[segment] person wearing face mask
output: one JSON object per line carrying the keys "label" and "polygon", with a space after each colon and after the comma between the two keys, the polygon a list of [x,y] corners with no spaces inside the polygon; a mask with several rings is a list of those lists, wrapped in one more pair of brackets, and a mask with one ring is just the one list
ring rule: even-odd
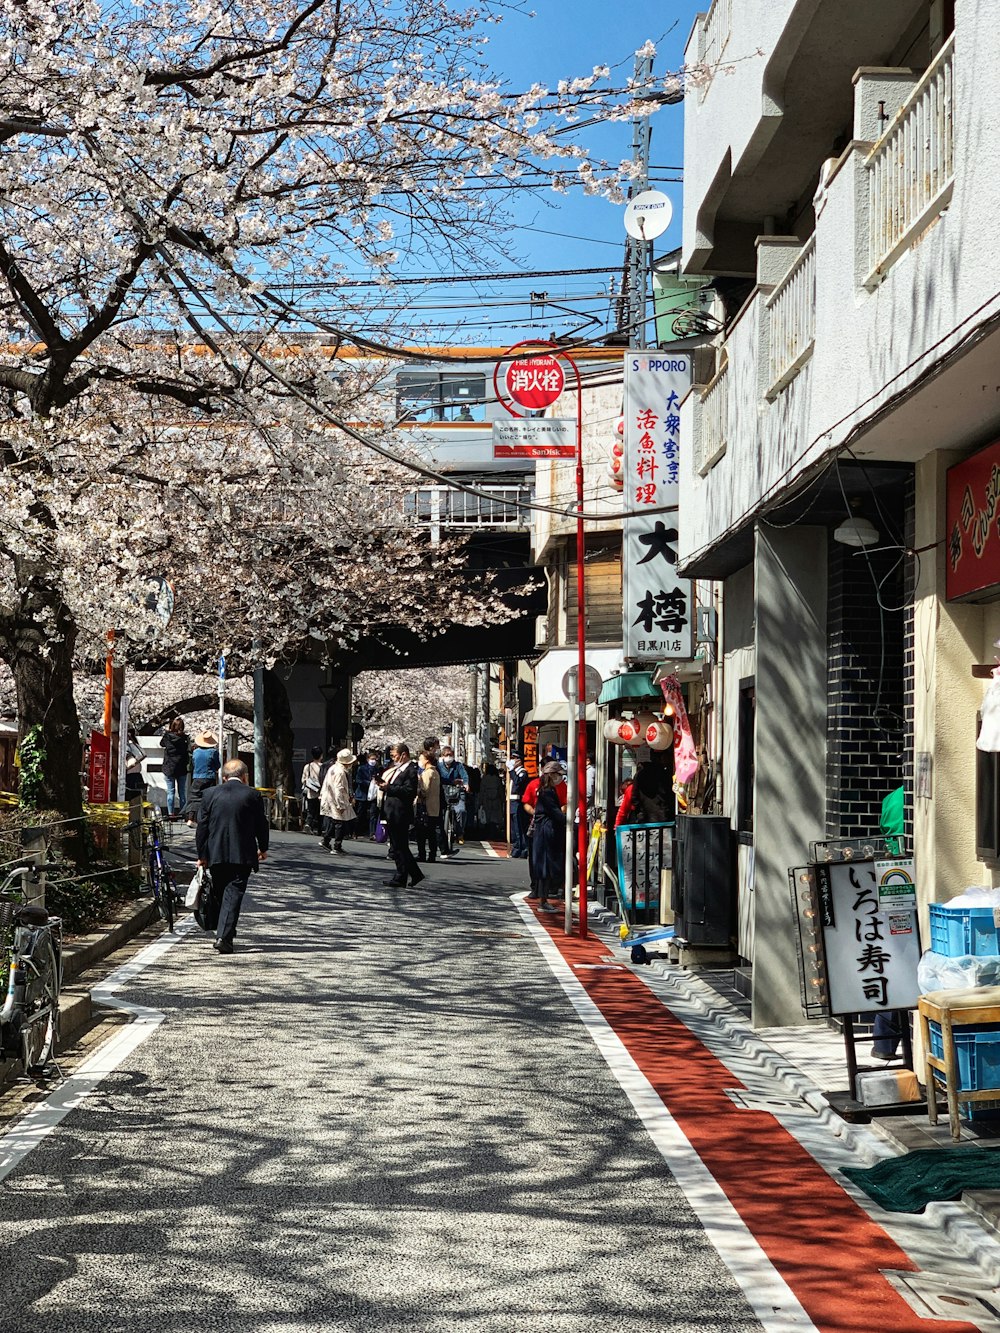
{"label": "person wearing face mask", "polygon": [[[464,842],[465,820],[465,797],[469,787],[468,771],[456,758],[452,747],[446,743],[441,750],[441,756],[437,763],[437,767],[441,782],[441,792],[442,806],[446,801],[453,809],[459,843]],[[441,859],[447,859],[449,853],[442,827],[439,838]]]}

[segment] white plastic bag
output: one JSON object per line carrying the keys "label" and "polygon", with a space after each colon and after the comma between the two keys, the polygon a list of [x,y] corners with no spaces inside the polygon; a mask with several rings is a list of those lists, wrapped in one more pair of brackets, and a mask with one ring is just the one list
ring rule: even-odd
{"label": "white plastic bag", "polygon": [[195,910],[199,905],[203,894],[208,886],[208,875],[204,867],[198,867],[188,887],[184,902],[184,907]]}
{"label": "white plastic bag", "polygon": [[976,743],[978,750],[989,752],[1000,752],[1000,678],[995,673],[987,689],[981,708],[981,727]]}

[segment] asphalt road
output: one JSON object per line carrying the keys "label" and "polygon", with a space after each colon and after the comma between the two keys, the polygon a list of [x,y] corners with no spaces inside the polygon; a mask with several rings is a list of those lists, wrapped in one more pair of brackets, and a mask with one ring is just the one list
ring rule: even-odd
{"label": "asphalt road", "polygon": [[509,901],[525,875],[523,864],[495,860],[470,846],[457,861],[434,867],[417,891],[384,888],[391,866],[375,844],[354,843],[348,856],[335,859],[303,836],[281,836],[246,901],[235,955],[220,959],[200,932],[182,939],[130,983],[123,997],[166,1013],[165,1021],[0,1184],[0,1329],[57,1333],[187,1333],[204,1330],[304,1333],[314,1330],[542,1330],[546,1333],[749,1330],[761,1328]]}

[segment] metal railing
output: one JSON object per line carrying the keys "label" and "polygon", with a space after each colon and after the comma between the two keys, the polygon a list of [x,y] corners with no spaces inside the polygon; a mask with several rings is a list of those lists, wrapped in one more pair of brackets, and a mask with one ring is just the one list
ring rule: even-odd
{"label": "metal railing", "polygon": [[422,488],[407,495],[404,501],[404,516],[416,525],[438,528],[513,528],[530,526],[530,512],[522,507],[532,499],[532,489],[528,486],[476,486],[486,495],[472,495],[446,486]]}
{"label": "metal railing", "polygon": [[769,316],[769,365],[767,399],[774,399],[796,375],[811,355],[814,347],[816,323],[816,263],[814,234],[799,252],[788,271],[764,302]]}
{"label": "metal railing", "polygon": [[731,35],[733,0],[713,0],[702,27],[701,62],[705,69],[700,95],[701,101],[706,96]]}
{"label": "metal railing", "polygon": [[728,356],[723,352],[724,359],[720,368],[712,379],[701,392],[700,430],[697,439],[695,466],[700,475],[705,475],[726,451],[728,436],[729,397]]}
{"label": "metal railing", "polygon": [[865,163],[869,171],[870,244],[870,272],[865,285],[874,286],[893,263],[950,201],[954,178],[953,81],[954,33],[897,113],[891,125],[873,149]]}

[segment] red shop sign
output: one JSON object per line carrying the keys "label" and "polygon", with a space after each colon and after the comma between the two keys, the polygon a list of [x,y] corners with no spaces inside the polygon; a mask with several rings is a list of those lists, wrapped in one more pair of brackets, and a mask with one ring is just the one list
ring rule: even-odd
{"label": "red shop sign", "polygon": [[108,803],[110,799],[110,774],[111,740],[101,732],[91,731],[88,772],[88,800],[90,804],[101,804]]}
{"label": "red shop sign", "polygon": [[946,484],[946,600],[985,601],[1000,595],[1000,440],[947,470]]}

